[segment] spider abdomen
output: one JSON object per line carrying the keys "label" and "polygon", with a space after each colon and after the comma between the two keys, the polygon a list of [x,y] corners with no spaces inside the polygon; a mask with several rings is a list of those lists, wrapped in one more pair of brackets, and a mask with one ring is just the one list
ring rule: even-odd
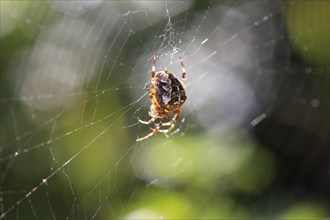
{"label": "spider abdomen", "polygon": [[169,111],[172,111],[177,109],[181,106],[182,106],[186,99],[186,96],[185,91],[182,85],[182,84],[174,74],[168,71],[161,71],[156,73],[155,80],[155,84],[154,86],[155,90],[155,94],[157,102],[161,107]]}

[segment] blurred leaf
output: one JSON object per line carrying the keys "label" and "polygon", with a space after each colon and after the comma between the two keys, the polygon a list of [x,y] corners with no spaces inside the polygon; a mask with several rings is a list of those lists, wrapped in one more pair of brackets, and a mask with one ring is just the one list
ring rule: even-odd
{"label": "blurred leaf", "polygon": [[286,14],[286,19],[288,28],[295,46],[300,55],[309,63],[315,65],[328,66],[329,64],[330,57],[329,53],[330,49],[330,22],[329,24],[330,17],[330,13],[329,11],[330,5],[329,1],[321,1],[288,1],[287,4],[289,8]]}

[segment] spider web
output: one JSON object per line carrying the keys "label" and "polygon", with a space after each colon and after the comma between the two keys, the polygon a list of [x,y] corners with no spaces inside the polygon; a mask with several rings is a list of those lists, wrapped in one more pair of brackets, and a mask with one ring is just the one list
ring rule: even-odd
{"label": "spider web", "polygon": [[[146,1],[125,2],[97,0],[93,1],[1,1],[1,136],[0,159],[1,166],[0,205],[0,219],[170,219],[189,218],[240,219],[263,218],[302,218],[319,219],[329,217],[329,149],[329,22],[329,3],[325,1],[205,1]],[[151,132],[148,126],[138,123],[138,119],[147,120],[150,103],[145,87],[150,80],[153,53],[157,55],[156,71],[167,69],[181,77],[179,57],[183,58],[187,72],[185,88],[187,96],[182,115],[171,134],[157,134],[140,143],[135,140]]]}

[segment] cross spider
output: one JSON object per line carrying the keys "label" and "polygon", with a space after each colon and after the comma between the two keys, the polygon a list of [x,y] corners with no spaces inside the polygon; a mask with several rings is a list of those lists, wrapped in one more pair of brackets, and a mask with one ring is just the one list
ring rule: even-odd
{"label": "cross spider", "polygon": [[[183,87],[186,76],[186,72],[183,61],[180,56],[180,61],[182,69],[182,80],[180,81],[174,74],[167,70],[160,71],[155,74],[156,55],[154,55],[153,60],[151,76],[151,91],[146,85],[146,88],[152,103],[151,108],[150,106],[149,116],[152,117],[149,121],[143,121],[139,119],[139,123],[150,125],[154,122],[155,127],[156,128],[149,128],[153,131],[144,137],[139,138],[135,141],[141,141],[150,137],[158,132],[169,133],[172,131],[182,111],[182,106],[187,98],[185,91]],[[171,121],[164,123],[163,122],[167,119],[170,114],[175,114]],[[163,126],[169,126],[169,128],[164,130],[159,130]],[[157,125],[154,121],[159,118],[160,120]]]}

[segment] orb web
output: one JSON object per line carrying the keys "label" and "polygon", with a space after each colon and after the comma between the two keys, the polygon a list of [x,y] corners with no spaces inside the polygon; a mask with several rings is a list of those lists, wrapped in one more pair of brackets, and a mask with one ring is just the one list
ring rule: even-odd
{"label": "orb web", "polygon": [[[329,63],[324,63],[324,57],[329,57],[329,42],[314,36],[329,36],[329,24],[299,21],[306,9],[312,19],[315,13],[328,19],[327,2],[273,1],[148,1],[122,2],[94,1],[1,1],[1,149],[0,219],[50,218],[55,219],[159,219],[182,218],[219,218],[290,217],[304,209],[311,218],[330,216],[326,210],[329,179],[329,165],[328,161],[329,101],[326,89],[329,81]],[[179,57],[183,58],[187,72],[185,87],[187,98],[182,115],[171,134],[157,134],[141,143],[135,140],[150,132],[149,128],[139,123],[138,118],[147,119],[151,102],[145,89],[151,78],[151,66],[154,53],[157,57],[156,71],[168,69],[180,78],[181,72]],[[205,211],[198,202],[210,200],[210,207]],[[271,212],[275,201],[288,207],[277,205],[275,213]],[[299,203],[301,196],[307,202]],[[300,161],[308,161],[298,167]]]}

